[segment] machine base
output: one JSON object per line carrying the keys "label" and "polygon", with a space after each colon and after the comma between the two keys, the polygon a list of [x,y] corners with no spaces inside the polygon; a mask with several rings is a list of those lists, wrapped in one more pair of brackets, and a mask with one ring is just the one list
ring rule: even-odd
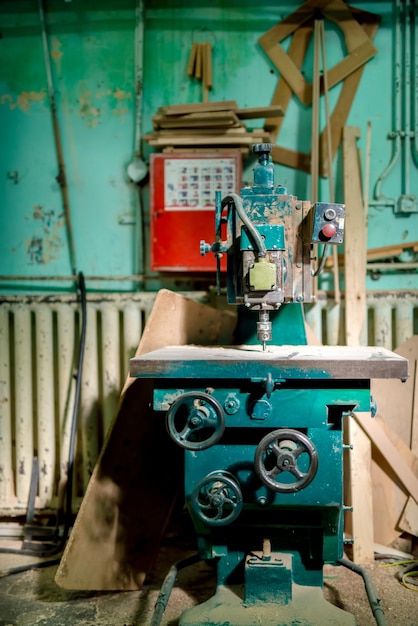
{"label": "machine base", "polygon": [[232,587],[218,586],[216,593],[207,601],[184,612],[179,622],[179,626],[252,626],[258,625],[267,626],[289,626],[293,624],[300,626],[356,626],[357,623],[353,615],[329,603],[323,596],[322,589],[317,587],[307,587],[293,584],[293,599],[286,605],[262,602],[250,604],[243,601],[243,587]]}

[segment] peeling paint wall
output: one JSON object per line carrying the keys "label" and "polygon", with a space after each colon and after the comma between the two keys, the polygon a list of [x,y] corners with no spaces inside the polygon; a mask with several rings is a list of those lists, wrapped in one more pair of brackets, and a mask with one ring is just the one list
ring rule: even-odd
{"label": "peeling paint wall", "polygon": [[[137,188],[128,180],[127,169],[134,151],[136,90],[135,79],[135,19],[139,4],[133,0],[43,0],[58,122],[61,139],[78,270],[88,275],[129,275],[146,271],[145,289],[157,289],[162,286],[188,288],[188,278],[175,282],[148,269],[148,189],[144,189],[142,222]],[[69,275],[72,270],[56,153],[38,0],[4,0],[0,5],[0,129],[2,148],[0,152],[0,221],[1,275]],[[236,100],[241,108],[269,105],[279,76],[258,43],[259,37],[293,11],[302,2],[261,2],[254,0],[145,0],[143,90],[142,95],[143,133],[152,131],[152,117],[160,105],[202,101],[201,84],[187,76],[187,63],[193,41],[210,40],[213,46],[213,85],[210,100]],[[347,123],[361,129],[359,144],[365,174],[367,124],[371,121],[370,200],[377,180],[391,159],[394,143],[388,136],[392,132],[396,90],[394,1],[369,2],[362,0],[355,6],[382,16],[375,43],[379,53],[367,62]],[[396,215],[391,207],[369,204],[368,248],[418,240],[418,213]],[[283,147],[309,152],[311,138],[311,109],[291,99],[278,141]],[[303,199],[310,196],[310,177],[301,171],[276,165],[276,181],[286,185],[289,191]],[[417,289],[417,271],[383,274],[377,283],[368,278],[368,289]],[[327,61],[332,65],[346,56],[344,37],[336,24],[326,22]],[[402,195],[402,165],[400,160],[385,179],[383,193],[392,199]],[[137,289],[133,282],[90,282],[89,288],[116,290]],[[340,152],[335,160],[336,201],[342,201],[342,161]],[[410,162],[410,194],[418,196],[417,164]],[[302,69],[307,81],[312,80],[312,43]],[[329,200],[329,180],[320,180],[320,200]],[[329,90],[331,112],[340,94],[341,84]],[[244,180],[252,180],[252,158],[244,161]],[[402,260],[416,263],[417,255],[406,251]],[[321,101],[321,129],[324,125],[324,105]],[[254,128],[263,124],[260,119],[250,123]],[[147,159],[151,151],[145,143],[144,154]],[[414,91],[410,100],[417,101]]]}
{"label": "peeling paint wall", "polygon": [[[134,39],[135,19],[135,2],[131,0],[99,2],[47,0],[43,3],[52,77],[53,98],[65,172],[77,267],[87,275],[130,275],[143,269],[137,263],[136,243],[139,212],[136,186],[129,182],[126,171],[134,150],[135,104]],[[70,275],[72,271],[56,147],[47,68],[44,53],[38,1],[1,2],[0,11],[0,129],[2,148],[0,155],[0,247],[2,251],[1,275]],[[132,289],[132,283],[107,282],[89,286],[107,289]],[[121,215],[132,217],[121,225]],[[61,289],[62,285],[53,282],[53,288]]]}

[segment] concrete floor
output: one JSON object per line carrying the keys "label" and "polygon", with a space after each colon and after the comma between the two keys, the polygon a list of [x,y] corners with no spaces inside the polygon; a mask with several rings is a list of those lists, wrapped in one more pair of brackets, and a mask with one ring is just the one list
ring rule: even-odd
{"label": "concrete floor", "polygon": [[[159,558],[143,590],[132,592],[78,592],[61,589],[53,582],[57,565],[7,576],[0,577],[0,626],[144,626],[149,625],[163,579],[172,564],[193,552],[193,540],[176,535],[167,539],[162,546]],[[388,626],[418,626],[418,595],[402,586],[396,576],[397,568],[382,568],[380,563],[376,562],[367,566],[380,595]],[[215,590],[215,571],[209,563],[201,562],[180,572],[162,620],[162,626],[175,626],[184,610],[209,598]],[[359,626],[372,626],[375,622],[369,606],[361,577],[345,568],[326,565],[324,571],[324,596],[332,603],[354,614]],[[0,571],[16,566],[29,558],[0,554]]]}

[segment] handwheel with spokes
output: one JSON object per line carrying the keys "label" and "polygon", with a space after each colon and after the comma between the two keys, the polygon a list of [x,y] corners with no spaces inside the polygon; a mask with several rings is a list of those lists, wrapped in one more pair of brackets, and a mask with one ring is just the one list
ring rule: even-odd
{"label": "handwheel with spokes", "polygon": [[238,482],[232,474],[222,470],[218,470],[210,473],[202,480],[196,486],[192,494],[192,504],[195,514],[205,523],[211,526],[226,526],[235,520],[239,515],[243,506],[243,499],[240,487]]}
{"label": "handwheel with spokes", "polygon": [[310,439],[300,431],[291,429],[278,429],[265,436],[260,442],[255,453],[254,463],[256,472],[263,483],[275,492],[288,493],[299,491],[307,486],[315,477],[318,467],[318,456],[316,448]]}
{"label": "handwheel with spokes", "polygon": [[186,449],[196,451],[208,448],[219,441],[225,431],[225,420],[222,407],[214,397],[204,392],[187,392],[175,400],[166,414],[166,425],[169,435],[177,444]]}

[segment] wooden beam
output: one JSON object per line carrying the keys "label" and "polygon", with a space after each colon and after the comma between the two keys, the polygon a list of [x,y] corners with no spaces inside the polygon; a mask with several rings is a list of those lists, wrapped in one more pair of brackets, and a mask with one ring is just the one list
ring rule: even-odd
{"label": "wooden beam", "polygon": [[313,17],[318,9],[324,15],[326,10],[326,16],[336,22],[344,33],[348,55],[333,67],[327,70],[328,84],[330,89],[364,64],[378,52],[371,40],[355,19],[352,12],[342,0],[333,0],[329,2],[311,2],[311,11],[305,4],[258,39],[260,45],[280,73],[303,104],[307,107],[312,101],[312,84],[308,84],[300,70],[280,44],[300,26]]}
{"label": "wooden beam", "polygon": [[200,103],[178,104],[163,106],[159,108],[158,113],[165,115],[179,115],[191,113],[197,113],[223,111],[236,111],[238,108],[236,101],[223,101],[204,103]]}
{"label": "wooden beam", "polygon": [[[371,471],[371,444],[369,438],[363,431],[355,419],[349,416],[345,426],[345,441],[353,448],[348,452],[349,456],[345,465],[345,491],[344,504],[351,507],[353,511],[347,511],[345,515],[345,524],[346,534],[353,539],[352,560],[359,565],[373,560],[374,554],[373,517],[373,505]],[[370,419],[370,414],[362,414],[365,419]]]}
{"label": "wooden beam", "polygon": [[377,448],[387,461],[393,471],[409,494],[418,502],[418,479],[415,473],[410,469],[405,461],[377,421],[371,419],[367,419],[363,413],[355,413],[356,420],[370,439],[373,445]]}
{"label": "wooden beam", "polygon": [[[327,144],[328,131],[331,133],[331,147],[332,161],[342,140],[342,130],[345,125],[364,70],[364,64],[344,79],[338,99],[327,125],[323,130],[320,136],[320,175],[326,177],[329,173],[332,163],[329,159]],[[313,30],[313,22],[308,21],[295,31],[289,46],[288,54],[297,67],[301,68]],[[274,162],[310,173],[310,154],[301,153],[276,146],[277,150],[271,153]],[[353,7],[351,9],[354,17],[361,25],[365,32],[372,40],[376,36],[381,17]],[[280,75],[271,104],[280,104],[285,112],[292,96],[292,89]],[[273,139],[276,143],[284,118],[275,120],[275,127],[271,131]]]}
{"label": "wooden beam", "polygon": [[357,145],[357,140],[360,135],[360,129],[356,127],[345,127],[343,134],[343,166],[344,188],[344,202],[346,206],[346,217],[344,250],[345,302],[345,322],[346,344],[353,346],[366,345],[366,323],[367,319],[366,294],[366,262],[367,234],[362,192],[361,173]]}

